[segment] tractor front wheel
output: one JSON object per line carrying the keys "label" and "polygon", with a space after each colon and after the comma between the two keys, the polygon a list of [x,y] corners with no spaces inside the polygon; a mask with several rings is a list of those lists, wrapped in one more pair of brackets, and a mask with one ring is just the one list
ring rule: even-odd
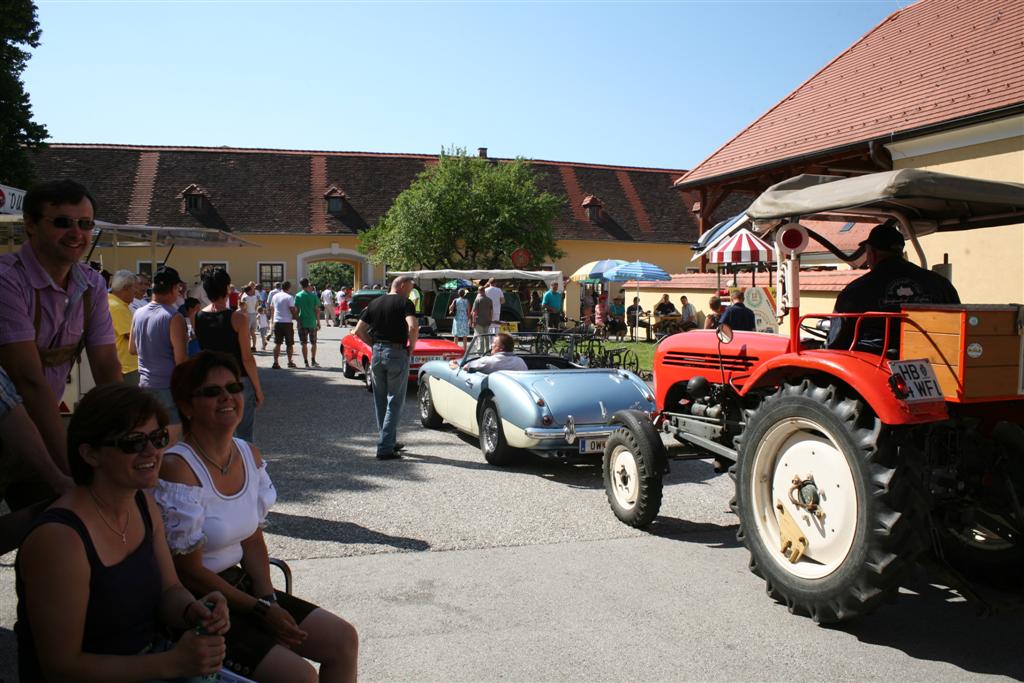
{"label": "tractor front wheel", "polygon": [[603,456],[603,470],[606,495],[613,513],[623,523],[638,528],[645,528],[657,517],[663,497],[663,476],[667,457],[661,438],[646,415],[626,411],[616,416],[621,425],[608,439]]}
{"label": "tractor front wheel", "polygon": [[750,418],[740,441],[739,458],[732,470],[737,494],[732,505],[740,520],[739,538],[750,551],[750,569],[765,580],[768,594],[787,605],[791,612],[809,616],[819,623],[830,623],[866,614],[897,589],[908,567],[923,545],[914,531],[911,491],[897,464],[897,446],[889,433],[864,402],[832,385],[823,387],[806,380],[798,384],[788,384],[763,402]]}

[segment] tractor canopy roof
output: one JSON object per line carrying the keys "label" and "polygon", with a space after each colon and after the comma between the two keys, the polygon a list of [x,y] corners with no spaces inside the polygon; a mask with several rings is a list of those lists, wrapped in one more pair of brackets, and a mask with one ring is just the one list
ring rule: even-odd
{"label": "tractor canopy roof", "polygon": [[758,197],[745,213],[759,225],[786,219],[847,216],[853,218],[868,216],[882,218],[902,216],[912,225],[916,234],[923,236],[932,233],[1011,224],[1024,222],[1024,184],[984,180],[916,169],[903,169],[848,178],[837,176],[804,174],[788,179],[770,187]]}

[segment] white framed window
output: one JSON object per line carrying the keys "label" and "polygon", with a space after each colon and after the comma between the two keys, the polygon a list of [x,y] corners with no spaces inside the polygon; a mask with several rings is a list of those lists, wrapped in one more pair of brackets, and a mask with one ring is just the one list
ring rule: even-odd
{"label": "white framed window", "polygon": [[263,285],[265,291],[269,291],[275,282],[281,282],[285,280],[286,276],[286,266],[285,262],[269,262],[259,261],[257,264],[257,283]]}
{"label": "white framed window", "polygon": [[151,261],[145,260],[147,261],[138,260],[136,263],[136,274],[142,274],[148,276],[151,280],[154,270],[155,272],[154,263]]}
{"label": "white framed window", "polygon": [[199,261],[199,276],[201,281],[207,272],[211,271],[217,268],[222,268],[228,271],[228,262],[224,261]]}

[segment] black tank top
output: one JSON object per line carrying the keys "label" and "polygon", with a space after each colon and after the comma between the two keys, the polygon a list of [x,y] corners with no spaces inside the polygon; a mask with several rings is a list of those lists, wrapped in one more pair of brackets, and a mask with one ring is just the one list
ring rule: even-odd
{"label": "black tank top", "polygon": [[201,311],[196,314],[195,333],[201,349],[222,352],[234,357],[243,376],[248,376],[242,361],[242,356],[238,338],[238,332],[233,328],[231,320],[234,310],[227,309],[222,311],[212,312]]}
{"label": "black tank top", "polygon": [[[95,654],[126,655],[138,654],[154,641],[158,626],[158,612],[163,590],[160,571],[154,551],[152,522],[144,494],[140,490],[134,497],[146,530],[139,546],[119,563],[109,567],[102,564],[85,525],[75,513],[65,508],[49,508],[33,521],[32,530],[46,523],[64,524],[77,532],[82,541],[90,567],[89,595],[83,634],[82,651]],[[44,680],[33,635],[27,615],[19,555],[16,564],[17,621],[14,628],[17,635],[20,680],[26,683]]]}

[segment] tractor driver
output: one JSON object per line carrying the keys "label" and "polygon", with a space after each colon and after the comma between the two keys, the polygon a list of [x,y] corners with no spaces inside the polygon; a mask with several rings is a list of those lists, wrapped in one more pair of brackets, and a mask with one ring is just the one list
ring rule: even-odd
{"label": "tractor driver", "polygon": [[[873,227],[868,238],[860,244],[866,248],[866,262],[871,271],[847,285],[838,297],[834,309],[835,313],[898,312],[904,303],[960,304],[958,292],[946,278],[907,261],[903,257],[904,239],[894,219]],[[883,321],[877,318],[865,318],[861,324],[856,349],[881,353],[884,341],[885,329]],[[849,349],[853,339],[857,318],[832,318],[826,348]],[[897,349],[899,345],[899,327],[895,324],[890,335],[889,349]]]}

